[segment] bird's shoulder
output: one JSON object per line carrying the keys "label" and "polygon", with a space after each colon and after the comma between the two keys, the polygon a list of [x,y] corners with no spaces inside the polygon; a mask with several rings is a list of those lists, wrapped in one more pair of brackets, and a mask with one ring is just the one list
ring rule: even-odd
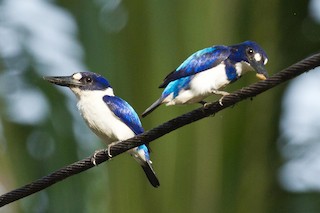
{"label": "bird's shoulder", "polygon": [[214,46],[206,48],[205,48],[194,53],[185,60],[177,69],[170,73],[166,76],[163,82],[159,87],[159,88],[163,88],[165,87],[171,82],[181,78],[191,76],[203,71],[210,69],[218,65],[223,61],[227,59],[231,53],[231,49],[227,46],[220,45],[218,46]]}
{"label": "bird's shoulder", "polygon": [[141,122],[137,114],[130,104],[129,104],[124,100],[119,97],[115,96],[104,95],[103,100],[107,105],[112,112],[123,122],[136,134],[140,134],[144,131],[142,127]]}

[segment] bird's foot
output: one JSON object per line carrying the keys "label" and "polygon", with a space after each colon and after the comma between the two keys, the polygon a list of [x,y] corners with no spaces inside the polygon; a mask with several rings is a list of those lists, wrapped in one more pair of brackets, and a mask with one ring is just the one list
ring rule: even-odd
{"label": "bird's foot", "polygon": [[222,107],[223,105],[222,101],[224,97],[225,96],[223,96],[219,99],[219,103]]}
{"label": "bird's foot", "polygon": [[198,103],[204,106],[208,104],[207,103],[206,101],[202,101],[198,102]]}
{"label": "bird's foot", "polygon": [[225,96],[226,96],[230,94],[231,93],[229,93],[225,91],[214,90],[211,92],[217,95],[221,95],[223,96],[219,99],[219,103],[222,107],[223,105],[222,101],[224,97]]}
{"label": "bird's foot", "polygon": [[201,105],[205,108],[208,107],[209,104],[212,104],[205,101],[201,101],[197,103],[203,104]]}
{"label": "bird's foot", "polygon": [[111,154],[111,147],[117,143],[118,142],[112,142],[114,143],[110,143],[108,146],[106,150],[105,150],[108,155],[108,156],[110,160],[113,156]]}
{"label": "bird's foot", "polygon": [[104,150],[96,150],[91,158],[91,161],[94,166],[97,166],[96,159],[97,154],[102,151],[106,151]]}
{"label": "bird's foot", "polygon": [[206,103],[202,106],[205,108],[206,108],[212,103]]}

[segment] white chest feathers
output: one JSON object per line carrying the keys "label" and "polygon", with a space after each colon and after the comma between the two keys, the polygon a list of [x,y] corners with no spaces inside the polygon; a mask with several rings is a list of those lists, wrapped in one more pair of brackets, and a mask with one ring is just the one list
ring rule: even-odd
{"label": "white chest feathers", "polygon": [[135,135],[133,131],[114,114],[103,100],[103,96],[108,95],[113,96],[113,92],[111,88],[106,89],[108,90],[102,91],[80,91],[75,92],[79,100],[77,105],[80,112],[85,121],[91,130],[105,142],[108,144],[115,141],[124,140],[132,137]]}
{"label": "white chest feathers", "polygon": [[195,91],[198,93],[202,94],[206,94],[211,93],[212,90],[218,90],[223,87],[230,83],[230,82],[227,78],[227,77],[224,64],[221,64],[217,66],[202,72],[201,72],[194,76],[190,83],[190,89]]}
{"label": "white chest feathers", "polygon": [[201,101],[210,95],[214,91],[218,90],[223,87],[230,83],[230,82],[227,78],[225,70],[225,64],[221,64],[215,67],[199,73],[195,75],[189,84],[189,88],[184,90],[179,91],[179,95],[173,98],[173,94],[169,95],[164,101],[168,105],[182,104],[189,103],[195,103]]}

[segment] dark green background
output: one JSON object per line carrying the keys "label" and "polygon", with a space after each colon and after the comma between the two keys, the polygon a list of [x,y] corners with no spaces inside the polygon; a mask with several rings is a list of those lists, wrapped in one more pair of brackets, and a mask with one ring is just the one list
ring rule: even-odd
{"label": "dark green background", "polygon": [[[9,205],[6,209],[15,212],[150,212],[210,212],[233,213],[320,212],[320,195],[313,193],[292,193],[284,191],[278,184],[277,173],[282,160],[277,149],[278,127],[282,94],[286,84],[265,92],[252,100],[244,101],[215,115],[177,130],[151,143],[153,164],[161,183],[160,188],[156,189],[150,186],[138,164],[127,155],[120,156],[111,161],[61,182],[41,192]],[[78,38],[85,51],[85,63],[90,71],[98,72],[108,78],[117,95],[128,101],[140,114],[154,101],[160,96],[161,92],[157,87],[165,76],[179,65],[186,58],[194,52],[205,47],[217,44],[231,45],[246,40],[254,40],[262,46],[269,56],[268,70],[271,75],[299,60],[319,50],[319,27],[309,18],[307,1],[277,0],[237,0],[167,1],[161,0],[122,1],[121,6],[127,14],[128,19],[125,27],[118,32],[108,32],[101,23],[99,15],[102,9],[92,1],[58,0],[56,4],[70,12],[74,17],[78,26]],[[50,99],[51,115],[41,126],[19,125],[3,118],[4,134],[8,144],[7,152],[0,154],[1,178],[8,189],[14,189],[93,153],[95,149],[105,147],[97,138],[87,143],[93,143],[92,150],[79,157],[72,129],[72,118],[66,107],[67,98],[53,86],[41,80],[41,76],[30,73],[29,82],[39,87]],[[46,131],[55,138],[55,151],[49,158],[41,161],[32,158],[26,150],[26,137],[35,129]],[[169,107],[162,106],[142,121],[144,129],[150,129],[168,120],[200,106],[190,105]],[[225,89],[232,91],[257,81],[253,73],[249,73],[234,84]],[[77,103],[73,99],[75,111]],[[208,100],[217,100],[216,96]]]}

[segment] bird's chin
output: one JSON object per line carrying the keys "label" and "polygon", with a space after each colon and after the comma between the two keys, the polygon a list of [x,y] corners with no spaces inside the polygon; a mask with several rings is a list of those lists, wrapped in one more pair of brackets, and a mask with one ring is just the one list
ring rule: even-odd
{"label": "bird's chin", "polygon": [[73,87],[71,86],[69,87],[74,94],[79,98],[80,98],[81,92],[80,88],[76,87]]}
{"label": "bird's chin", "polygon": [[267,79],[265,75],[258,73],[257,72],[256,77],[261,80],[266,80]]}

